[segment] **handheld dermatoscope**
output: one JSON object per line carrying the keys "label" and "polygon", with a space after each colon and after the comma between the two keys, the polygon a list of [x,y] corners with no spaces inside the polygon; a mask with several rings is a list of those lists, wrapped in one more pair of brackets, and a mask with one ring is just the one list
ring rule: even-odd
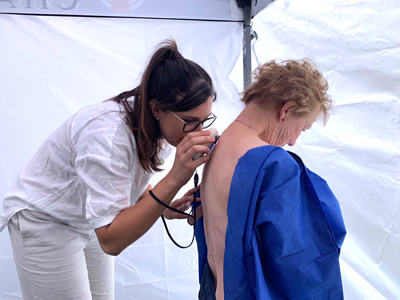
{"label": "handheld dermatoscope", "polygon": [[[210,130],[211,132],[209,136],[215,137],[215,141],[211,143],[208,143],[204,144],[210,151],[212,147],[217,142],[218,138],[218,130],[215,128],[211,128],[207,130]],[[192,159],[195,160],[205,155],[201,152],[197,153]]]}

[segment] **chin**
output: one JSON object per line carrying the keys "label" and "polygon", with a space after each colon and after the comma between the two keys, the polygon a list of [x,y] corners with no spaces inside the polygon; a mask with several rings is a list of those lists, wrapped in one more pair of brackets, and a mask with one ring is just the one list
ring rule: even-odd
{"label": "chin", "polygon": [[180,138],[177,140],[175,146],[174,144],[175,147],[182,142],[183,138],[184,137]]}
{"label": "chin", "polygon": [[174,147],[177,147],[177,143],[170,141],[166,140],[167,143]]}
{"label": "chin", "polygon": [[177,146],[183,139],[184,138],[180,138],[180,139],[172,141],[168,140],[167,141],[169,144],[175,147],[177,147]]}

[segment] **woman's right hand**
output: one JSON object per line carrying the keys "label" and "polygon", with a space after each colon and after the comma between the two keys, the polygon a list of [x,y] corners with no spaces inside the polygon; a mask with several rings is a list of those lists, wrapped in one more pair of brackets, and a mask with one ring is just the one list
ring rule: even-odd
{"label": "woman's right hand", "polygon": [[[208,147],[203,144],[212,143],[215,141],[215,137],[210,136],[210,130],[201,131],[191,132],[186,135],[181,142],[177,145],[176,149],[176,153],[175,160],[173,166],[171,170],[167,175],[173,178],[178,184],[182,186],[186,184],[192,176],[197,167],[208,161],[210,159]],[[199,151],[207,155],[205,155],[195,160],[192,159]]]}

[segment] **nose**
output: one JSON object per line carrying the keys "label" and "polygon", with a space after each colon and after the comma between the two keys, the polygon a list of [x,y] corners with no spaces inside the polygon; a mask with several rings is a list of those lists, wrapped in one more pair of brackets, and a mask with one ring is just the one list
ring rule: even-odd
{"label": "nose", "polygon": [[291,141],[290,143],[287,144],[291,147],[294,146],[296,144],[297,140],[300,136],[300,134],[297,136],[298,137],[293,140],[295,141]]}
{"label": "nose", "polygon": [[293,140],[295,141],[290,141],[288,144],[288,146],[292,147],[293,146],[296,144],[297,139]]}
{"label": "nose", "polygon": [[203,124],[201,124],[194,130],[197,131],[202,131],[203,129]]}

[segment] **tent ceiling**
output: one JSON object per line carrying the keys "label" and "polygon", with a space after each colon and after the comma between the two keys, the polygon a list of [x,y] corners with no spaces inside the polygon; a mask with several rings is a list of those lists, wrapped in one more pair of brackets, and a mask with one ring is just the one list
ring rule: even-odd
{"label": "tent ceiling", "polygon": [[252,17],[253,17],[259,13],[261,11],[268,5],[272,3],[275,0],[252,0],[251,3],[251,11]]}
{"label": "tent ceiling", "polygon": [[0,0],[0,13],[34,14],[47,15],[74,15],[97,16],[108,16],[127,17],[150,18],[184,19],[199,20],[226,21],[243,21],[243,16],[242,11],[238,7],[235,0],[171,0],[167,1],[141,0],[64,0],[40,1],[24,0],[20,1],[14,0]]}

